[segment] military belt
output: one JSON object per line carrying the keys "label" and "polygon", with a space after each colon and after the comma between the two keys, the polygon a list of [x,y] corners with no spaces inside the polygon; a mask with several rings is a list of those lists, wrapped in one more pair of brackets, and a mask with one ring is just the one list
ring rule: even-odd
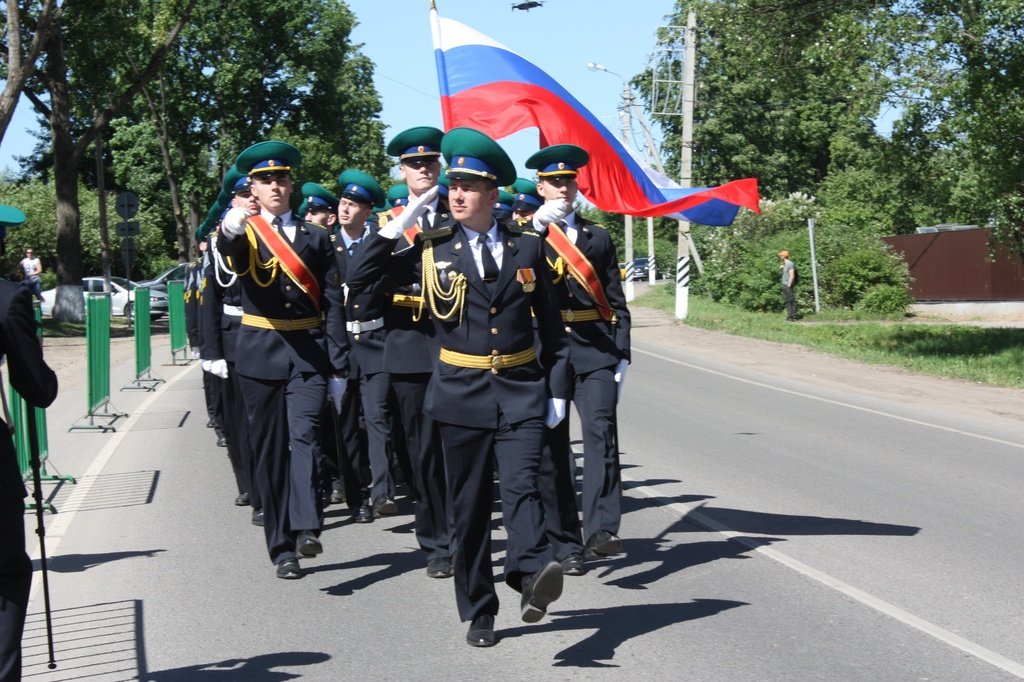
{"label": "military belt", "polygon": [[243,316],[244,312],[241,306],[236,306],[227,304],[223,304],[223,314],[229,316],[238,317]]}
{"label": "military belt", "polygon": [[597,321],[602,319],[599,311],[594,307],[589,309],[575,310],[561,310],[562,320],[570,323],[574,322]]}
{"label": "military belt", "polygon": [[525,350],[510,354],[500,355],[497,351],[493,351],[491,355],[474,355],[462,353],[443,348],[440,351],[440,361],[453,366],[474,369],[490,370],[494,374],[498,374],[500,370],[523,365],[533,361],[536,357],[535,349],[531,347]]}
{"label": "military belt", "polygon": [[317,328],[321,325],[321,318],[318,316],[292,319],[278,319],[263,317],[246,313],[242,315],[241,325],[265,329],[271,329],[281,331],[292,331],[307,330]]}
{"label": "military belt", "polygon": [[398,306],[412,308],[418,308],[422,306],[423,302],[423,297],[421,296],[402,294],[395,294],[392,299],[393,304]]}
{"label": "military belt", "polygon": [[384,320],[382,317],[366,321],[350,321],[346,322],[346,329],[351,333],[355,335],[382,328],[384,325]]}

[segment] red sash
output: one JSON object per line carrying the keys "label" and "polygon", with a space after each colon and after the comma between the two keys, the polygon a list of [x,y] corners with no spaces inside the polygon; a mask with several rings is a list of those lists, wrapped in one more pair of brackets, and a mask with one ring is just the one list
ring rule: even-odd
{"label": "red sash", "polygon": [[283,236],[259,215],[255,215],[248,218],[248,224],[267,247],[271,254],[275,257],[287,276],[311,299],[315,308],[319,313],[321,292],[317,279]]}
{"label": "red sash", "polygon": [[592,265],[578,247],[570,241],[565,233],[559,227],[552,224],[547,229],[546,240],[566,262],[570,272],[586,291],[596,305],[599,313],[606,322],[610,322],[613,316],[613,312],[607,299],[600,281]]}

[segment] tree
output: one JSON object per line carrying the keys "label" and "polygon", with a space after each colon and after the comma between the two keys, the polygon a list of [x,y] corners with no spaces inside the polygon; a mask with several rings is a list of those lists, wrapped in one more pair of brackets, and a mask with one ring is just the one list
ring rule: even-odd
{"label": "tree", "polygon": [[[57,295],[53,313],[57,319],[82,320],[84,315],[80,281],[82,276],[80,215],[78,201],[78,167],[96,137],[131,101],[146,82],[154,76],[186,22],[197,0],[187,0],[180,8],[175,2],[154,7],[130,1],[82,0],[76,3],[66,2],[59,22],[48,35],[43,47],[44,65],[26,85],[25,93],[38,111],[49,120],[53,158],[53,178],[56,191],[57,254]],[[123,63],[132,61],[133,50],[135,63],[145,64],[136,74],[122,72]],[[119,35],[119,42],[93,40],[95,35]]]}
{"label": "tree", "polygon": [[45,0],[37,16],[30,18],[36,27],[27,51],[23,50],[22,33],[23,14],[16,0],[7,0],[5,17],[7,30],[2,76],[5,80],[5,85],[0,97],[0,139],[3,138],[19,101],[25,83],[35,73],[40,52],[58,21],[61,11],[56,5],[55,0]]}

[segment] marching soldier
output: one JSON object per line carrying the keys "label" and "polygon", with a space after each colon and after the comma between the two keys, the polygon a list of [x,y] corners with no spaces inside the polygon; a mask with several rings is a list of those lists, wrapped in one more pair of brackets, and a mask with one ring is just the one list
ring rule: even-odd
{"label": "marching soldier", "polygon": [[[200,312],[204,290],[203,272],[207,259],[206,251],[207,243],[202,239],[198,239],[199,257],[190,263],[185,275],[184,290],[187,335],[191,347],[199,351],[201,360],[203,330]],[[203,381],[205,402],[208,416],[207,427],[214,428],[218,447],[226,447],[227,439],[224,427],[224,413],[221,382],[206,371],[207,365],[203,362]],[[208,213],[204,226],[208,226],[221,214],[222,210],[213,205]]]}
{"label": "marching soldier", "polygon": [[[4,386],[0,378],[0,394],[4,394],[2,418],[0,425],[0,680],[20,680],[22,667],[21,642],[32,579],[32,565],[25,547],[25,498],[28,494],[23,483],[11,431]],[[32,305],[32,295],[30,289],[5,281],[0,281],[0,363],[5,362],[10,383],[30,406],[45,408],[54,401],[58,390],[57,377],[44,361]],[[14,214],[10,207],[0,205],[0,215],[23,219],[23,215]]]}
{"label": "marching soldier", "polygon": [[233,207],[221,223],[221,245],[242,287],[242,314],[237,346],[246,350],[235,359],[256,461],[257,480],[264,513],[264,527],[269,556],[280,579],[302,578],[298,556],[311,557],[323,552],[319,536],[323,518],[318,499],[316,464],[321,457],[321,413],[326,396],[340,404],[345,366],[341,294],[328,233],[293,216],[289,204],[293,188],[291,170],[301,161],[298,149],[286,143],[271,141],[254,144],[239,155],[234,165],[252,178],[251,192],[259,204],[259,213],[251,214],[247,208]]}
{"label": "marching soldier", "polygon": [[[616,406],[630,358],[630,318],[620,281],[615,248],[606,230],[576,214],[572,208],[577,195],[577,170],[588,162],[588,153],[577,146],[561,144],[542,149],[527,159],[525,167],[538,170],[537,192],[547,202],[537,210],[532,221],[537,231],[545,235],[546,250],[569,343],[573,383],[572,400],[579,413],[582,431],[584,467],[582,501],[583,530],[586,541],[581,558],[577,553],[562,558],[567,574],[582,574],[582,559],[590,560],[619,554],[622,545],[618,534],[621,516],[621,484],[617,439]],[[567,419],[548,435],[556,470],[572,460]],[[565,490],[557,493],[560,511],[565,511]]]}
{"label": "marching soldier", "polygon": [[518,178],[508,189],[513,196],[512,209],[512,220],[519,225],[524,225],[532,220],[533,215],[543,202],[537,193],[536,182],[525,178]]}
{"label": "marching soldier", "polygon": [[[210,234],[206,251],[208,257],[203,274],[206,284],[201,309],[204,328],[202,354],[206,371],[222,380],[222,398],[225,416],[224,427],[227,438],[227,447],[238,492],[234,503],[239,506],[251,506],[253,525],[262,525],[262,506],[259,490],[255,483],[254,458],[237,369],[238,353],[237,346],[242,314],[241,286],[237,275],[228,264],[219,244],[221,234],[214,229]],[[226,173],[222,182],[222,195],[229,198],[231,207],[239,207],[254,213],[260,208],[250,189],[251,181],[246,174],[233,167]]]}
{"label": "marching soldier", "polygon": [[498,199],[492,207],[492,213],[495,220],[507,226],[512,224],[513,218],[513,204],[516,198],[511,194],[503,190],[499,190],[499,195]]}
{"label": "marching soldier", "polygon": [[[451,545],[446,488],[440,438],[433,420],[422,408],[439,349],[433,326],[425,313],[419,281],[394,291],[387,326],[385,368],[390,373],[398,421],[405,436],[405,445],[409,458],[414,492],[417,541],[427,557],[426,573],[429,577],[442,579],[452,577]],[[432,127],[422,126],[402,131],[388,144],[387,153],[399,158],[400,172],[407,188],[407,202],[418,200],[438,186],[441,172],[440,145],[444,132]],[[418,232],[442,227],[453,222],[444,199],[434,196],[422,206],[422,213],[408,228],[394,248],[398,251],[411,247]],[[399,214],[394,207],[390,215]]]}
{"label": "marching soldier", "polygon": [[[508,535],[505,581],[521,594],[521,619],[537,622],[562,592],[562,572],[546,539],[536,480],[545,427],[564,419],[568,382],[567,346],[541,241],[536,235],[513,232],[495,222],[490,210],[498,195],[498,186],[514,179],[515,167],[500,146],[481,132],[460,127],[444,135],[440,147],[449,165],[449,198],[454,224],[422,230],[407,249],[392,255],[396,243],[416,224],[436,190],[421,195],[365,245],[350,271],[349,286],[357,292],[389,276],[402,285],[420,281],[441,349],[423,403],[423,412],[436,421],[441,437],[454,526],[456,600],[462,621],[471,621],[466,642],[475,647],[495,644],[494,619],[499,607],[491,564],[490,530],[494,460],[500,467],[501,508]],[[536,344],[532,312],[537,318]]]}

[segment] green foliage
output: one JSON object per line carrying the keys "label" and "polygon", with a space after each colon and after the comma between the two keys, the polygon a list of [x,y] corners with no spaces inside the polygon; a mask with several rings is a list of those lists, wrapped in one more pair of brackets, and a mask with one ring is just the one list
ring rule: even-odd
{"label": "green foliage", "polygon": [[[55,199],[53,186],[37,182],[19,184],[0,181],[0,203],[16,206],[25,212],[27,220],[22,226],[7,230],[7,254],[3,262],[3,272],[10,272],[23,256],[25,249],[31,247],[42,261],[44,289],[54,285],[57,254],[55,220]],[[160,217],[156,211],[143,206],[135,218],[140,224],[140,235],[134,238],[136,258],[130,279],[144,279],[159,272],[175,261],[171,255],[172,251],[160,229]],[[78,194],[82,200],[80,207],[83,276],[102,274],[101,242],[99,224],[99,211],[95,193],[80,185]],[[114,235],[114,222],[118,220],[114,208],[115,195],[109,193],[106,199],[110,238],[112,275],[125,275],[122,261],[122,240]]]}
{"label": "green foliage", "polygon": [[878,284],[867,290],[855,307],[859,310],[886,315],[904,315],[914,300],[905,286],[886,284]]}
{"label": "green foliage", "polygon": [[816,218],[815,252],[819,286],[819,298],[823,307],[853,309],[870,290],[881,285],[902,289],[909,298],[909,274],[903,261],[869,230],[855,230],[833,225],[820,217],[822,212],[812,197],[795,193],[788,199],[776,202],[764,202],[761,215],[742,213],[731,228],[695,228],[694,235],[705,266],[705,273],[693,280],[693,293],[706,295],[714,300],[739,306],[750,311],[777,312],[783,309],[779,252],[786,249],[798,269],[799,281],[796,290],[799,309],[813,310],[812,269],[807,219]]}

